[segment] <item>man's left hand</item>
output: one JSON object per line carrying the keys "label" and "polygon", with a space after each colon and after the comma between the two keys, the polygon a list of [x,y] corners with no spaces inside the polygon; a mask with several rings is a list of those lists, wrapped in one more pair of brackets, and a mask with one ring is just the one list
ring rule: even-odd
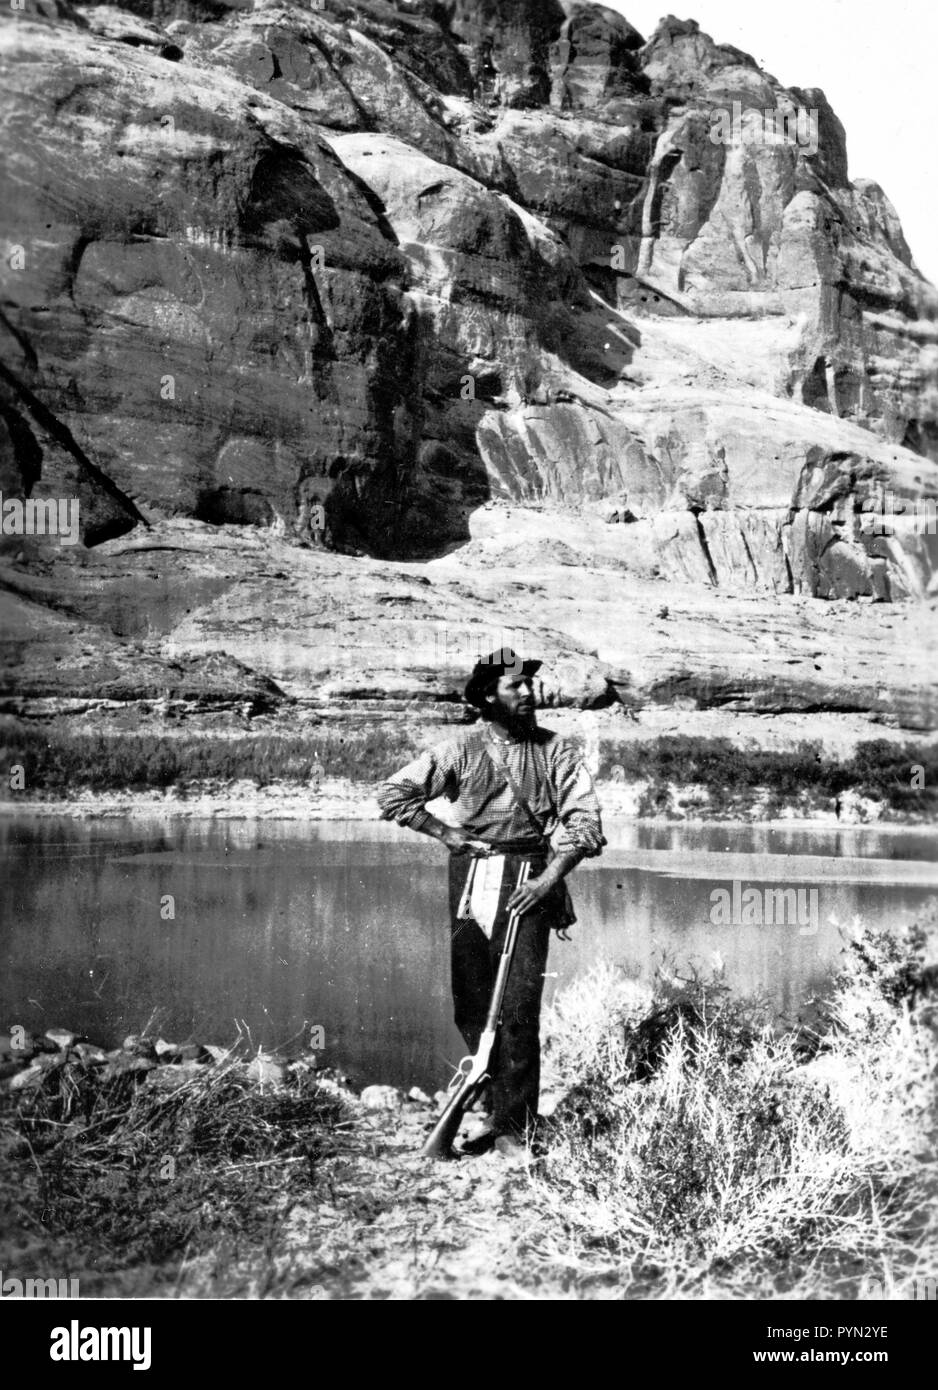
{"label": "man's left hand", "polygon": [[510,911],[516,911],[521,915],[531,910],[536,904],[544,899],[554,886],[553,880],[541,875],[528,881],[514,890],[508,899],[507,906]]}

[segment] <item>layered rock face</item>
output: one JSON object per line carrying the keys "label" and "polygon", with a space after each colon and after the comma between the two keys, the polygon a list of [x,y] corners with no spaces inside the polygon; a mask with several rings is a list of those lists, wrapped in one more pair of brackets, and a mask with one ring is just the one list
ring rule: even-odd
{"label": "layered rock face", "polygon": [[[140,0],[128,8],[43,6],[4,24],[7,151],[14,196],[6,204],[4,475],[7,491],[81,491],[87,541],[166,514],[271,526],[304,539],[321,504],[337,539],[383,554],[425,553],[466,537],[466,514],[488,495],[621,515],[650,531],[663,574],[774,589],[894,597],[923,591],[931,571],[926,541],[916,534],[868,538],[853,517],[891,487],[908,506],[935,489],[935,471],[920,461],[936,450],[938,298],[915,270],[894,213],[876,185],[849,183],[843,131],[820,92],[786,91],[746,56],[669,17],[648,43],[620,16],[601,7],[542,0],[457,0],[420,7],[383,3],[237,6]],[[841,480],[819,506],[806,480],[819,466]]]}
{"label": "layered rock face", "polygon": [[[512,505],[519,566],[550,559],[541,518],[555,516],[556,563],[604,568],[614,593],[663,581],[707,592],[897,601],[926,595],[935,569],[938,436],[938,294],[916,271],[894,210],[877,184],[849,181],[844,131],[820,91],[783,88],[748,56],[669,16],[648,41],[614,11],[570,0],[312,0],[308,5],[224,0],[128,0],[124,7],[32,0],[0,21],[5,164],[0,381],[0,489],[5,497],[80,497],[84,546],[179,523],[245,529],[245,567],[257,574],[256,537],[387,561],[432,561],[464,546],[467,566],[487,557],[479,509]],[[64,606],[122,636],[105,597],[88,600],[72,558],[37,581],[16,580],[18,601]],[[162,619],[124,617],[125,630],[169,633]],[[205,650],[190,621],[174,652]],[[226,528],[225,564],[234,578],[238,553]],[[106,584],[107,546],[91,569]],[[8,558],[22,550],[18,538],[3,536]],[[278,682],[290,671],[259,663]]]}

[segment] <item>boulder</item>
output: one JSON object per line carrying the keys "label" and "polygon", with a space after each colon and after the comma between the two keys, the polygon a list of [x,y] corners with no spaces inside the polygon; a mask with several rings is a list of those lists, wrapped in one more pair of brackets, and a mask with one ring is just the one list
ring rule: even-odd
{"label": "boulder", "polygon": [[609,682],[605,668],[597,659],[586,657],[567,656],[554,659],[549,657],[536,676],[537,695],[544,706],[570,706],[582,709],[596,709],[614,703],[617,697]]}
{"label": "boulder", "polygon": [[43,1068],[35,1064],[17,1072],[9,1081],[9,1090],[14,1091],[29,1090],[38,1086],[42,1080]]}
{"label": "boulder", "polygon": [[76,1062],[75,1054],[62,1050],[58,1050],[54,1052],[46,1052],[39,1055],[32,1064],[38,1066],[43,1072],[47,1072],[69,1066],[74,1066]]}
{"label": "boulder", "polygon": [[169,1091],[178,1089],[196,1078],[204,1075],[203,1067],[198,1061],[190,1060],[181,1063],[161,1066],[149,1071],[146,1077],[146,1083],[148,1087],[156,1089]]}
{"label": "boulder", "polygon": [[109,1080],[124,1076],[131,1076],[140,1079],[156,1068],[157,1062],[148,1056],[136,1055],[130,1052],[122,1052],[115,1056],[111,1056],[104,1067],[102,1075],[105,1080]]}
{"label": "boulder", "polygon": [[366,1110],[375,1112],[388,1111],[394,1111],[400,1109],[403,1102],[402,1094],[397,1088],[385,1085],[372,1085],[367,1087],[361,1092],[360,1099],[362,1105]]}
{"label": "boulder", "polygon": [[200,1043],[179,1044],[167,1042],[161,1038],[156,1041],[155,1050],[158,1060],[163,1063],[180,1063],[192,1061],[209,1062],[213,1060],[212,1053]]}

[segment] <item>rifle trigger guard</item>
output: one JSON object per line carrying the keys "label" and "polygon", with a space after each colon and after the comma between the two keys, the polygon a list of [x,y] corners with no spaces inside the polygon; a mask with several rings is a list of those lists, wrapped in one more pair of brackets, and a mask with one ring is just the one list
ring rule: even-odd
{"label": "rifle trigger guard", "polygon": [[468,1078],[471,1073],[474,1061],[474,1056],[465,1056],[460,1061],[448,1088],[448,1091],[452,1092],[456,1091],[463,1082]]}

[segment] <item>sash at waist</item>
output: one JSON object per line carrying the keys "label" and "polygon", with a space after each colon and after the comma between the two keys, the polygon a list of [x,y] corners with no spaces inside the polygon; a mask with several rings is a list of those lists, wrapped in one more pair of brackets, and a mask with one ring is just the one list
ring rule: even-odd
{"label": "sash at waist", "polygon": [[[548,839],[536,840],[530,837],[526,839],[504,840],[487,842],[490,854],[509,855],[520,857],[538,857],[546,855],[551,847]],[[481,851],[470,851],[471,857],[485,857]]]}

